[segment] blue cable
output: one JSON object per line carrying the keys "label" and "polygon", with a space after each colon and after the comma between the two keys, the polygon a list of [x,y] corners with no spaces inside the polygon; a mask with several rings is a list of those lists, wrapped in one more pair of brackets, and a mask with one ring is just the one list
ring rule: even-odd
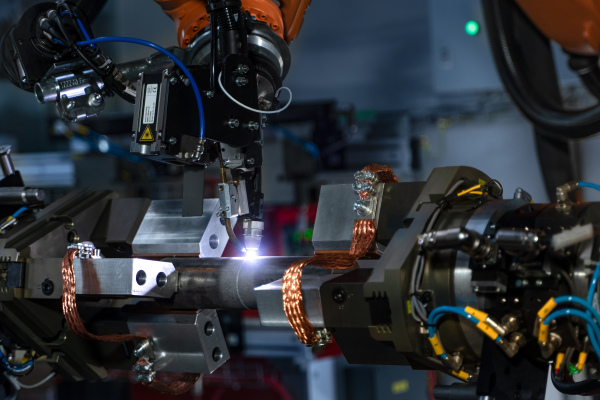
{"label": "blue cable", "polygon": [[199,118],[199,138],[204,140],[205,134],[205,118],[202,101],[199,89],[196,82],[187,67],[173,54],[161,46],[145,40],[135,38],[123,37],[102,37],[84,41],[80,41],[76,43],[79,46],[86,46],[100,43],[113,42],[131,43],[145,46],[154,49],[171,58],[174,62],[182,71],[189,80],[192,86],[195,95],[198,108]]}
{"label": "blue cable", "polygon": [[[544,325],[549,325],[551,321],[557,318],[568,316],[572,316],[580,318],[586,321],[587,324],[593,328],[593,331],[596,337],[600,337],[600,328],[591,317],[587,314],[581,311],[573,309],[561,309],[550,314],[543,322]],[[596,354],[600,354],[600,347],[597,342],[596,343],[592,343],[592,345]]]}
{"label": "blue cable", "polygon": [[[596,267],[595,271],[593,275],[589,290],[588,289],[587,302],[594,311],[596,310],[593,307],[593,298],[597,285],[600,274],[600,262]],[[589,330],[589,325],[588,327],[588,335],[593,346],[595,342],[595,348],[600,348],[600,344],[599,341],[600,337],[597,337],[593,331],[591,333]],[[596,318],[597,322],[600,323],[600,319]],[[588,315],[592,314],[588,310]],[[600,354],[596,353],[599,358]]]}
{"label": "blue cable", "polygon": [[428,321],[428,326],[429,336],[432,337],[435,335],[436,329],[437,324],[442,317],[446,314],[450,313],[459,315],[472,322],[476,325],[481,321],[472,315],[467,313],[464,309],[460,307],[448,306],[440,306],[435,309],[429,314]]}
{"label": "blue cable", "polygon": [[[556,304],[573,303],[581,306],[586,309],[586,313],[590,318],[593,317],[597,322],[594,326],[598,327],[598,322],[600,322],[600,314],[595,310],[591,304],[591,302],[587,302],[582,299],[578,297],[572,296],[562,296],[555,299],[554,300]],[[592,326],[588,324],[587,326],[588,334],[591,343],[594,348],[600,348],[600,344],[598,341],[598,337],[596,336]],[[596,283],[593,281],[597,282],[598,278],[598,274],[594,274],[595,276],[592,280],[592,285],[589,287],[592,291],[592,298],[593,296],[593,290],[595,290]],[[600,275],[600,268],[597,268],[597,271]],[[590,298],[588,292],[588,299]]]}
{"label": "blue cable", "polygon": [[29,209],[27,206],[24,206],[17,210],[12,216],[12,218],[17,218],[23,213]]}
{"label": "blue cable", "polygon": [[582,188],[591,188],[600,191],[600,185],[588,182],[578,182],[578,186]]}
{"label": "blue cable", "polygon": [[[78,25],[83,33],[86,40],[90,40],[92,39],[85,27],[79,18],[76,13],[73,13],[73,17],[74,16],[76,20]],[[60,14],[61,16],[62,17],[70,14],[68,13],[70,12],[64,11]]]}

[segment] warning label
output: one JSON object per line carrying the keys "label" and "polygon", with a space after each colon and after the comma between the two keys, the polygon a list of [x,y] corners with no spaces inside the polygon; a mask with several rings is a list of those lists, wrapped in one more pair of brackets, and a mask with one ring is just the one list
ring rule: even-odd
{"label": "warning label", "polygon": [[150,127],[150,125],[147,125],[140,139],[138,140],[141,142],[146,142],[150,141],[153,142],[154,140],[154,136],[152,131]]}
{"label": "warning label", "polygon": [[146,89],[144,107],[143,120],[143,124],[154,124],[155,120],[156,108],[158,89],[158,84],[147,84]]}

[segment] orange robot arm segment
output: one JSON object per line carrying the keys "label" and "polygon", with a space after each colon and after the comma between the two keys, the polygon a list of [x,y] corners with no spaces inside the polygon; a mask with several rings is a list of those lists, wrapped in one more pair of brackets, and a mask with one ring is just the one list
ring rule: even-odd
{"label": "orange robot arm segment", "polygon": [[[281,0],[281,6],[277,6],[273,0],[242,0],[242,11],[250,13],[255,18],[268,24],[272,30],[285,39],[288,43],[296,37],[303,22],[304,14],[310,3],[310,0]],[[196,34],[210,24],[210,16],[206,12],[206,0],[155,0],[163,10],[176,24],[178,43],[182,48],[186,48]]]}
{"label": "orange robot arm segment", "polygon": [[595,0],[516,0],[519,6],[537,27],[549,38],[555,41],[568,51],[575,54],[586,55],[597,55],[600,47],[600,3]]}

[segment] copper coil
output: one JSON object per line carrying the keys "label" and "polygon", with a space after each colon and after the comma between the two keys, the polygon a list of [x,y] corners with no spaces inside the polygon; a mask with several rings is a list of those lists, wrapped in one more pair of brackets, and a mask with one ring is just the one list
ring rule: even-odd
{"label": "copper coil", "polygon": [[298,261],[294,263],[287,269],[283,278],[282,289],[284,310],[291,326],[301,342],[307,345],[311,345],[317,342],[316,330],[307,317],[304,306],[302,295],[301,277],[303,268],[308,265],[314,265],[329,269],[347,269],[352,267],[357,259],[363,257],[369,250],[373,244],[375,239],[375,229],[373,220],[362,219],[355,221],[353,232],[353,241],[349,255],[331,254],[316,255],[307,259]]}
{"label": "copper coil", "polygon": [[[362,257],[369,251],[375,240],[376,232],[373,220],[360,219],[355,221],[353,232],[353,239],[348,255],[338,254],[316,255],[307,259],[295,262],[287,269],[283,278],[282,290],[284,310],[291,326],[301,342],[307,345],[312,345],[318,341],[316,330],[307,317],[303,302],[301,281],[302,269],[308,265],[314,265],[330,269],[345,269],[353,267],[356,260]],[[386,165],[372,164],[365,167],[363,171],[377,173],[382,183],[400,182],[394,173],[392,168]],[[366,192],[359,192],[359,196],[364,200],[370,195]]]}

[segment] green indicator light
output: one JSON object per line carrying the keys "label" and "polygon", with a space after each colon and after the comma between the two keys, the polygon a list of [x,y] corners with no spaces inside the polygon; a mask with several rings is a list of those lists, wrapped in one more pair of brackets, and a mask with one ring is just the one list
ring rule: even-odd
{"label": "green indicator light", "polygon": [[472,20],[469,20],[465,25],[465,31],[468,35],[472,36],[476,35],[479,31],[479,25],[476,21]]}
{"label": "green indicator light", "polygon": [[304,233],[304,236],[305,240],[309,241],[312,240],[313,233],[313,229],[312,228],[308,228]]}

